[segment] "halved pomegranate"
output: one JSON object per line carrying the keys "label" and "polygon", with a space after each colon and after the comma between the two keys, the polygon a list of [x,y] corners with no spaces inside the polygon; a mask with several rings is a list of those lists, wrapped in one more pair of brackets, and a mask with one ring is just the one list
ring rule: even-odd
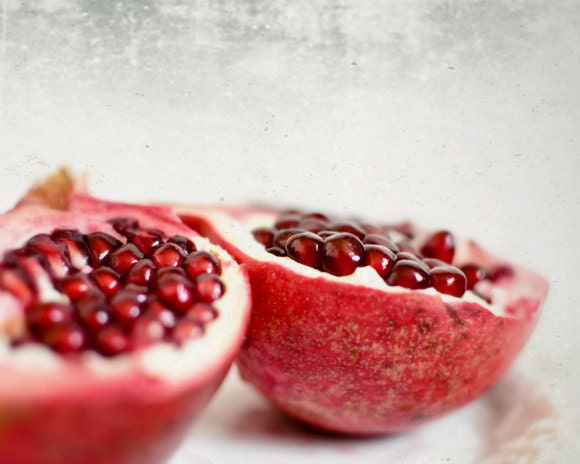
{"label": "halved pomegranate", "polygon": [[284,412],[312,426],[339,433],[365,435],[389,433],[409,429],[462,406],[487,391],[504,374],[532,332],[548,289],[547,281],[534,273],[489,254],[473,241],[459,238],[447,231],[429,232],[410,222],[393,226],[375,226],[360,222],[347,222],[318,213],[310,214],[238,207],[220,208],[179,205],[174,207],[185,223],[223,246],[248,269],[253,293],[253,307],[249,333],[238,360],[241,375]]}
{"label": "halved pomegranate", "polygon": [[[70,179],[62,173],[23,199],[15,208],[0,217],[0,462],[14,464],[89,464],[160,463],[168,459],[219,386],[240,348],[249,318],[250,298],[246,273],[224,251],[182,224],[169,208],[132,205],[99,200],[81,192],[72,191]],[[190,265],[197,260],[211,264]]]}

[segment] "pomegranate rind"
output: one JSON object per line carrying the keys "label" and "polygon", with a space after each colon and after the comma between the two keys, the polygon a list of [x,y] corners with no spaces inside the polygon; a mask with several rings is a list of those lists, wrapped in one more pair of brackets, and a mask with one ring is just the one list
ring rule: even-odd
{"label": "pomegranate rind", "polygon": [[[537,321],[548,290],[548,283],[537,274],[512,264],[513,275],[484,289],[497,303],[490,305],[470,292],[462,299],[440,294],[433,289],[412,291],[397,287],[390,287],[361,268],[350,278],[338,278],[303,266],[287,258],[273,257],[252,239],[251,230],[258,225],[272,225],[275,215],[270,211],[183,206],[175,207],[184,222],[223,246],[248,269],[253,295],[253,308],[248,336],[237,361],[241,375],[276,406],[291,416],[312,426],[332,432],[355,435],[385,434],[410,429],[461,407],[489,390],[505,373],[527,341]],[[460,241],[458,261],[474,261],[486,266],[507,264],[471,241]]]}
{"label": "pomegranate rind", "polygon": [[56,209],[36,191],[20,202],[16,208],[0,216],[0,253],[19,246],[32,235],[58,228],[72,228],[88,233],[99,230],[115,234],[107,219],[123,216],[136,218],[143,227],[161,228],[168,234],[186,235],[202,250],[207,250],[219,257],[222,267],[222,278],[228,287],[225,295],[215,303],[220,316],[208,325],[202,338],[189,341],[182,346],[160,343],[113,358],[105,358],[93,352],[87,352],[76,358],[65,358],[37,345],[23,344],[13,348],[8,339],[22,330],[23,316],[21,305],[11,294],[0,290],[0,452],[0,462],[14,464],[59,464],[74,463],[97,464],[164,463],[183,440],[188,431],[221,384],[240,349],[249,320],[251,298],[247,274],[226,252],[184,226],[171,209],[154,206],[142,206],[98,200],[85,193],[71,193]]}

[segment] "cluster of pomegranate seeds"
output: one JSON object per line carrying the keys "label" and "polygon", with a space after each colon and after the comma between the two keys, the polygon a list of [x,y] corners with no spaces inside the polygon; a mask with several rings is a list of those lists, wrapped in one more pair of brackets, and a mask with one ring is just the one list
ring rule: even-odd
{"label": "cluster of pomegranate seeds", "polygon": [[10,292],[23,303],[28,332],[23,339],[14,340],[15,344],[32,342],[41,343],[60,353],[76,353],[92,349],[106,356],[113,356],[161,341],[181,344],[204,333],[206,325],[218,317],[218,312],[213,303],[224,294],[225,286],[221,278],[221,263],[212,253],[198,250],[192,240],[180,235],[166,237],[162,231],[141,227],[133,218],[117,218],[110,221],[118,237],[102,231],[84,234],[77,230],[59,229],[47,234],[39,234],[32,237],[20,248],[7,251],[0,265],[0,288]]}
{"label": "cluster of pomegranate seeds", "polygon": [[281,213],[272,227],[261,227],[253,230],[253,235],[272,255],[289,257],[300,263],[337,276],[351,275],[360,266],[371,266],[388,285],[416,289],[435,288],[439,293],[462,297],[467,290],[472,290],[481,280],[498,278],[509,275],[510,268],[502,268],[491,272],[476,264],[466,264],[460,267],[454,266],[455,242],[452,233],[444,230],[433,233],[417,248],[412,244],[413,234],[411,229],[404,224],[397,226],[377,226],[355,222],[337,221],[319,213],[307,214],[294,210]]}

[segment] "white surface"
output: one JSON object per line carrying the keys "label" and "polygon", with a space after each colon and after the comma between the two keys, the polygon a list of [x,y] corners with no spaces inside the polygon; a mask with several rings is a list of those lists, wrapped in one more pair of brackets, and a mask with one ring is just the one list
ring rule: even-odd
{"label": "white surface", "polygon": [[[229,463],[350,462],[364,458],[367,463],[480,462],[496,453],[500,462],[537,462],[529,455],[516,461],[517,449],[539,448],[539,462],[572,462],[578,454],[580,406],[578,357],[580,288],[578,284],[580,195],[579,182],[580,66],[580,7],[577,1],[370,1],[342,0],[338,2],[166,0],[100,2],[88,0],[0,0],[0,208],[9,208],[30,184],[64,164],[90,174],[93,193],[114,199],[210,202],[264,201],[389,219],[409,217],[431,226],[444,226],[481,240],[486,246],[544,274],[553,285],[541,322],[508,380],[476,404],[410,435],[367,441],[342,440],[310,435],[284,421],[232,376],[197,426],[173,463]],[[545,404],[544,417],[529,414],[535,404]]]}
{"label": "white surface", "polygon": [[521,371],[514,372],[503,380],[490,394],[457,412],[414,431],[389,437],[362,439],[330,436],[306,429],[282,416],[245,384],[240,381],[235,369],[186,442],[169,464],[201,464],[246,462],[254,464],[288,464],[292,463],[317,464],[335,463],[346,464],[357,462],[382,463],[477,463],[482,464],[575,462],[563,458],[573,456],[564,449],[558,415],[549,396]]}

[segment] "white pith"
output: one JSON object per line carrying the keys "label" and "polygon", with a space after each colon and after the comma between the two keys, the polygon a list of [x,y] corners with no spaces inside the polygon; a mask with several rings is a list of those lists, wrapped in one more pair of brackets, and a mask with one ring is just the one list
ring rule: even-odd
{"label": "white pith", "polygon": [[[433,288],[413,290],[398,286],[389,286],[370,266],[360,267],[351,275],[338,277],[301,264],[287,257],[279,257],[265,251],[264,247],[252,237],[251,231],[260,227],[272,227],[277,216],[270,212],[251,212],[240,214],[243,227],[227,213],[202,207],[200,211],[207,216],[229,242],[256,260],[281,264],[299,274],[314,278],[322,278],[342,283],[377,289],[389,293],[405,293],[418,292],[438,298],[447,303],[474,302],[496,315],[503,317],[514,317],[506,312],[507,306],[522,296],[538,294],[541,298],[541,290],[530,288],[519,288],[522,283],[518,281],[518,289],[514,287],[513,281],[494,283],[487,281],[480,282],[475,289],[491,297],[494,304],[490,304],[473,291],[468,291],[460,298],[440,293]],[[485,252],[473,241],[455,237],[455,250],[454,264],[458,266],[471,262],[487,265],[491,263],[497,265],[505,263]],[[431,232],[415,226],[416,234],[411,244],[418,248]],[[529,274],[526,270],[513,266],[516,272]],[[526,281],[537,282],[537,277],[531,278],[531,272]],[[479,262],[483,255],[485,263]]]}
{"label": "white pith", "polygon": [[[216,319],[206,325],[204,335],[200,338],[191,340],[179,346],[168,343],[158,343],[137,351],[110,358],[104,357],[93,351],[84,351],[74,363],[40,344],[23,344],[15,347],[9,341],[24,329],[23,305],[7,292],[0,290],[0,369],[4,370],[3,380],[0,384],[0,393],[12,394],[19,389],[25,389],[39,393],[42,386],[34,385],[23,385],[21,377],[28,378],[31,374],[42,373],[46,382],[72,385],[113,376],[130,376],[134,374],[160,379],[164,382],[174,384],[198,377],[212,376],[214,370],[223,368],[224,360],[233,358],[235,351],[241,342],[248,317],[249,299],[246,280],[239,267],[224,250],[212,244],[206,238],[193,236],[188,229],[171,223],[167,235],[177,233],[189,236],[194,242],[198,250],[209,251],[222,262],[222,280],[226,286],[225,294],[214,303],[219,315]],[[49,232],[55,228],[60,214],[63,218],[60,227],[77,229],[86,234],[99,229],[115,235],[112,228],[97,219],[73,217],[64,213],[54,213],[39,208],[39,218],[34,225],[26,227],[26,220],[12,228],[12,237],[5,237],[0,244],[0,253],[7,249],[16,248],[21,245],[32,235],[42,232]],[[40,295],[42,301],[62,301],[66,297],[54,290],[49,282],[40,277]],[[14,237],[20,237],[20,243],[7,244]],[[146,227],[163,227],[163,224],[141,224]],[[129,216],[135,215],[128,209],[119,213]],[[20,218],[16,212],[11,220],[18,222]],[[78,369],[79,362],[86,369]]]}

